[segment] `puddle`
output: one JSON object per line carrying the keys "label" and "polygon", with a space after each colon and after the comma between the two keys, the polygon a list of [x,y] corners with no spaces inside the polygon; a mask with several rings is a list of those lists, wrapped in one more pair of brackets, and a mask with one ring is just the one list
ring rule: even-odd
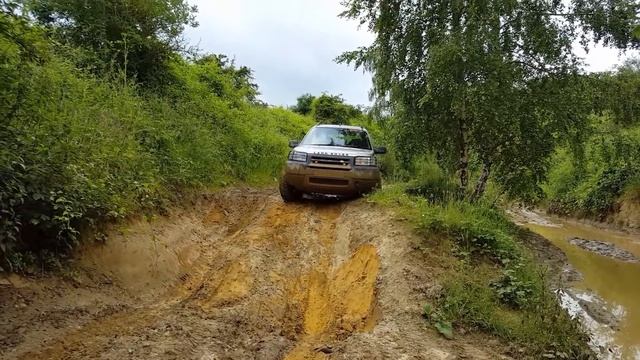
{"label": "puddle", "polygon": [[[611,326],[604,325],[600,326],[589,325],[590,321],[597,323],[594,319],[582,321],[595,332],[594,345],[606,347],[611,342],[611,350],[604,352],[603,358],[640,359],[640,264],[620,261],[613,258],[600,255],[570,243],[568,239],[577,238],[607,242],[640,258],[640,237],[612,230],[605,230],[588,225],[554,218],[553,222],[533,224],[529,222],[526,227],[550,240],[566,254],[571,265],[582,274],[583,279],[575,284],[575,289],[570,291],[571,295],[563,294],[560,299],[568,310],[578,312],[580,306],[579,301],[590,293],[595,294],[606,302],[606,307],[616,316],[621,318],[618,324]],[[547,223],[553,223],[555,226],[547,226]]]}

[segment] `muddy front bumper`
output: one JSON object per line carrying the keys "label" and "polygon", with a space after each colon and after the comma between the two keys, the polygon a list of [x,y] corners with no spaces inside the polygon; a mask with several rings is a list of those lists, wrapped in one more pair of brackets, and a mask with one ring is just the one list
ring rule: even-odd
{"label": "muddy front bumper", "polygon": [[380,185],[381,179],[379,170],[376,166],[366,167],[353,167],[349,169],[339,169],[316,168],[300,162],[288,161],[283,173],[282,180],[299,191],[306,193],[313,193],[328,194],[348,196],[357,196],[371,191]]}

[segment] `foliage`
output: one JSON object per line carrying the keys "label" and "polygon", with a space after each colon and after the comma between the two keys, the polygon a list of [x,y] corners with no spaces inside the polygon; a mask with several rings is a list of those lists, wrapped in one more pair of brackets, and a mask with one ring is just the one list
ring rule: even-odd
{"label": "foliage", "polygon": [[183,192],[204,187],[222,186],[238,181],[253,183],[271,181],[277,176],[288,151],[287,139],[298,136],[313,124],[311,120],[281,108],[270,108],[253,105],[257,89],[250,80],[250,71],[214,57],[204,57],[195,61],[177,59],[166,65],[172,82],[157,93],[142,91],[133,84],[94,75],[77,68],[74,59],[62,58],[40,28],[33,27],[26,19],[4,13],[0,17],[0,77],[0,234],[0,268],[23,270],[30,253],[65,252],[78,242],[80,232],[101,222],[119,219],[141,210],[158,210],[179,199]]}
{"label": "foliage", "polygon": [[196,8],[190,5],[184,0],[156,0],[134,1],[110,0],[27,0],[28,8],[39,22],[51,29],[52,33],[64,43],[85,49],[84,67],[97,70],[102,73],[106,71],[124,71],[129,78],[136,78],[140,83],[151,86],[163,82],[169,73],[166,68],[170,61],[176,57],[176,52],[186,50],[181,37],[185,26],[196,26],[195,17]]}
{"label": "foliage", "polygon": [[594,90],[593,107],[596,114],[603,115],[611,115],[614,122],[624,126],[630,126],[640,123],[640,58],[630,58],[621,66],[617,68],[615,72],[610,72],[598,73],[590,75],[591,84]]}
{"label": "foliage", "polygon": [[347,0],[344,17],[357,19],[377,36],[372,46],[343,54],[337,60],[361,66],[374,73],[373,92],[379,102],[388,105],[405,137],[420,146],[409,146],[402,150],[434,153],[444,168],[458,170],[461,190],[466,190],[469,178],[468,167],[473,158],[482,169],[471,200],[477,200],[491,177],[504,186],[510,195],[523,195],[533,201],[541,195],[538,185],[545,177],[549,155],[553,153],[558,135],[583,127],[588,108],[583,82],[575,80],[580,66],[572,48],[573,41],[580,33],[585,43],[590,39],[616,47],[638,46],[639,42],[630,36],[631,24],[636,23],[637,1],[627,0],[614,2],[574,0],[570,2],[487,1],[420,1],[398,0],[389,1]]}
{"label": "foliage", "polygon": [[425,243],[444,242],[451,241],[454,257],[450,257],[449,246],[444,246],[444,250],[438,250],[435,245],[430,245],[428,252],[445,251],[441,257],[448,258],[447,270],[440,280],[444,287],[442,293],[424,308],[424,315],[438,331],[447,330],[450,323],[452,331],[464,327],[490,332],[506,340],[524,347],[528,355],[535,356],[547,352],[565,354],[566,358],[589,358],[590,352],[586,344],[587,340],[579,326],[558,304],[546,281],[546,274],[535,262],[527,249],[519,243],[520,230],[499,210],[483,202],[473,203],[449,199],[433,201],[407,194],[408,185],[399,183],[389,186],[373,195],[370,200],[396,208],[404,217],[408,218],[425,237]]}
{"label": "foliage", "polygon": [[523,346],[524,353],[518,354],[518,358],[542,358],[541,354],[553,354],[555,358],[578,359],[595,359],[587,345],[588,337],[583,333],[577,320],[571,318],[560,306],[552,293],[544,287],[543,277],[538,277],[534,283],[533,291],[527,307],[515,310],[502,304],[494,289],[486,284],[491,272],[481,272],[474,268],[466,267],[456,269],[458,273],[449,277],[445,283],[445,288],[437,306],[443,317],[453,320],[454,327],[466,326],[492,333],[509,342]]}
{"label": "foliage", "polygon": [[295,106],[293,106],[291,110],[302,115],[307,115],[311,114],[312,110],[312,104],[316,98],[316,97],[312,95],[307,93],[308,94],[304,94],[297,98],[297,102]]}
{"label": "foliage", "polygon": [[[254,82],[253,71],[249,68],[245,66],[236,67],[234,60],[230,60],[227,56],[222,54],[218,55],[208,54],[210,55],[197,56],[193,65],[198,65],[203,68],[208,68],[212,69],[216,72],[225,75],[224,77],[204,74],[199,74],[199,81],[206,84],[215,95],[222,97],[227,93],[234,92],[234,99],[244,100],[257,105],[264,105],[256,98],[259,94],[258,85]],[[169,84],[168,91],[172,90],[171,86],[175,87],[176,84]],[[228,83],[221,82],[222,79],[228,80]]]}
{"label": "foliage", "polygon": [[318,123],[337,124],[349,124],[351,118],[361,115],[361,111],[351,105],[346,104],[341,96],[337,95],[331,95],[324,93],[314,99],[311,104],[311,115]]}
{"label": "foliage", "polygon": [[503,276],[499,279],[491,283],[491,287],[495,289],[498,299],[503,303],[516,308],[520,308],[529,304],[531,297],[533,294],[533,282],[529,280],[522,280],[517,271],[524,265],[521,263],[515,268],[510,268],[503,270]]}
{"label": "foliage", "polygon": [[446,202],[460,199],[460,195],[457,184],[451,179],[451,175],[444,172],[434,159],[419,158],[413,164],[412,175],[415,179],[415,185],[410,186],[407,191],[411,194],[423,197],[432,203],[446,203]]}
{"label": "foliage", "polygon": [[553,158],[549,179],[544,187],[550,212],[562,215],[584,216],[602,220],[618,210],[620,199],[625,197],[625,193],[633,190],[632,184],[640,179],[640,164],[636,161],[640,155],[640,125],[621,125],[615,117],[606,115],[591,117],[588,133],[581,147],[576,151],[566,147],[559,148]]}
{"label": "foliage", "polygon": [[629,180],[637,173],[627,168],[622,169],[607,169],[599,177],[595,187],[589,192],[585,196],[584,206],[590,214],[602,216],[614,212],[617,201]]}
{"label": "foliage", "polygon": [[452,323],[444,318],[444,317],[440,312],[435,310],[430,304],[426,304],[423,308],[423,315],[426,319],[430,321],[439,333],[443,336],[448,339],[454,339],[454,332]]}

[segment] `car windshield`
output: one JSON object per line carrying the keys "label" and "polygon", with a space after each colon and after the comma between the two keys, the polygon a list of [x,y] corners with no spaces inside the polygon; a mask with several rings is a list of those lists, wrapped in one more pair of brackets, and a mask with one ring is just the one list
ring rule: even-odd
{"label": "car windshield", "polygon": [[309,132],[304,138],[300,145],[337,146],[354,148],[367,149],[372,149],[366,132],[362,130],[346,128],[322,127],[316,127]]}

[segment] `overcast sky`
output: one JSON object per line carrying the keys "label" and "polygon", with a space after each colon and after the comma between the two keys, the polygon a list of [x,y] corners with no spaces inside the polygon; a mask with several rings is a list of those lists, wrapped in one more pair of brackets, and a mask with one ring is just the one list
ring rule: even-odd
{"label": "overcast sky", "polygon": [[[290,105],[295,103],[297,97],[304,93],[319,94],[324,91],[334,94],[341,94],[351,104],[369,104],[368,93],[371,81],[369,75],[345,65],[335,63],[333,59],[343,52],[371,44],[374,36],[363,29],[358,29],[357,23],[336,17],[343,10],[339,0],[187,0],[192,4],[198,5],[198,28],[186,30],[187,41],[192,45],[196,45],[203,51],[227,55],[235,59],[237,64],[249,66],[253,71],[260,90],[262,100],[272,105]],[[585,59],[588,71],[601,71],[610,69],[622,60],[617,51],[612,49],[594,48],[586,56],[583,51],[578,51]]]}

